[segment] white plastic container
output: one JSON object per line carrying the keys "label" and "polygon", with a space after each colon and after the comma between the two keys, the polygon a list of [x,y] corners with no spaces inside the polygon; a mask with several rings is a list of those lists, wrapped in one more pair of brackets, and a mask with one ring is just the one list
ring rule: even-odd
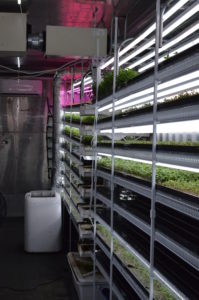
{"label": "white plastic container", "polygon": [[62,224],[61,203],[61,199],[59,194],[53,191],[33,191],[26,194],[25,197],[25,212],[24,245],[25,251],[30,252],[57,252],[61,250],[62,244],[61,234],[62,232]]}
{"label": "white plastic container", "polygon": [[[75,253],[71,252],[67,254],[68,260],[72,273],[76,290],[79,298],[79,300],[93,300],[93,272],[92,259],[90,258],[81,258],[78,253]],[[104,298],[101,292],[100,293],[100,288],[107,288],[108,286],[106,281],[103,277],[99,272],[96,272],[96,300],[104,300]]]}

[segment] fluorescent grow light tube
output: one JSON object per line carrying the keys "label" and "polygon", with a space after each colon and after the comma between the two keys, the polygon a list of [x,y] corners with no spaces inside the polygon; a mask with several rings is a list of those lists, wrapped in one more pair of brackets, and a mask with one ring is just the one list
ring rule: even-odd
{"label": "fluorescent grow light tube", "polygon": [[157,166],[166,167],[174,169],[176,169],[188,171],[196,173],[199,173],[199,169],[197,168],[186,167],[177,165],[165,164],[167,163],[161,163],[157,162],[156,164]]}
{"label": "fluorescent grow light tube", "polygon": [[[143,104],[151,100],[153,100],[154,97],[153,94],[142,98],[138,100],[135,100],[131,102],[129,102],[125,104],[120,105],[115,107],[115,111],[130,107],[136,105]],[[112,108],[108,110],[110,111],[108,112],[112,112]]]}
{"label": "fluorescent grow light tube", "polygon": [[[199,169],[198,168],[194,168],[181,166],[170,164],[163,163],[157,162],[156,164],[157,166],[168,167],[168,168],[184,170],[193,172],[198,173],[199,173]],[[122,156],[117,156],[116,154],[115,158],[119,158],[121,159],[133,161],[138,162],[149,164],[152,164],[152,161],[151,161],[140,159],[131,158]]]}
{"label": "fluorescent grow light tube", "polygon": [[[118,133],[128,134],[132,133],[133,134],[148,133],[152,133],[153,131],[153,126],[151,125],[147,125],[145,126],[139,126],[131,127],[119,128],[115,128],[115,131],[113,131],[117,134]],[[107,133],[111,134],[112,133],[112,129],[104,129],[99,131],[101,132],[99,133]]]}
{"label": "fluorescent grow light tube", "polygon": [[99,68],[102,70],[106,68],[106,67],[110,65],[114,62],[114,58],[112,56],[112,58],[107,61],[108,62],[103,63],[103,65]]}
{"label": "fluorescent grow light tube", "polygon": [[[172,57],[176,55],[177,52],[178,54],[183,52],[188,49],[198,44],[199,44],[199,38],[196,39],[173,51],[169,53],[168,52],[169,57]],[[140,73],[154,66],[154,62],[152,62],[148,64],[138,70],[139,73],[140,71]],[[164,56],[163,56],[159,58],[158,63],[160,63],[164,61],[165,60]]]}
{"label": "fluorescent grow light tube", "polygon": [[61,144],[65,142],[65,138],[64,137],[60,137],[60,142]]}
{"label": "fluorescent grow light tube", "polygon": [[[166,167],[169,168],[173,169],[189,171],[190,172],[199,173],[199,169],[198,168],[194,168],[182,166],[170,164],[164,163],[156,162],[156,166]],[[116,155],[114,155],[115,159],[116,158],[122,159],[126,161],[127,160],[137,162],[148,164],[152,165],[152,161],[141,159],[139,159],[128,157]],[[98,155],[110,157],[113,155],[110,154],[102,153],[98,153]]]}
{"label": "fluorescent grow light tube", "polygon": [[60,154],[64,155],[66,153],[62,150],[59,150]]}
{"label": "fluorescent grow light tube", "polygon": [[166,28],[165,29],[163,32],[163,37],[164,37],[170,33],[179,26],[195,14],[199,11],[199,6],[198,2],[197,4],[194,3],[191,7],[175,20],[174,21],[171,25]]}
{"label": "fluorescent grow light tube", "polygon": [[187,82],[185,81],[193,80],[199,78],[199,70],[192,72],[182,76],[176,78],[160,84],[158,86],[158,90],[160,90],[164,89],[168,87],[170,87],[177,84]]}
{"label": "fluorescent grow light tube", "polygon": [[[120,51],[119,56],[119,57],[126,53],[131,49],[133,48],[142,41],[154,31],[156,27],[156,24],[154,23],[145,31],[138,37],[128,45],[122,50]],[[174,14],[183,6],[190,0],[180,0],[182,1],[178,1],[172,8],[168,10],[163,17],[163,21],[165,21],[167,20]],[[112,58],[109,60],[100,67],[102,70],[106,68],[106,67],[110,65],[114,62],[114,58]]]}
{"label": "fluorescent grow light tube", "polygon": [[[157,133],[192,133],[197,131],[195,130],[194,132],[193,128],[199,128],[199,120],[190,120],[192,121],[187,121],[175,122],[160,124],[157,125]],[[145,125],[143,126],[136,126],[121,128],[115,128],[115,133],[131,134],[149,133],[153,133],[153,125]],[[112,133],[112,129],[104,129],[99,132],[101,133]]]}
{"label": "fluorescent grow light tube", "polygon": [[[119,53],[119,57],[126,53],[127,52],[131,49],[135,47],[136,45],[142,41],[155,30],[155,24],[152,25],[142,34],[136,39],[127,46],[122,50]],[[109,60],[99,68],[103,69],[102,70],[106,68],[106,67],[110,65],[114,62],[114,58],[112,58]]]}
{"label": "fluorescent grow light tube", "polygon": [[75,83],[74,82],[73,87],[75,87],[81,85],[81,81],[79,81]]}
{"label": "fluorescent grow light tube", "polygon": [[133,94],[130,95],[117,101],[115,105],[117,105],[127,102],[127,101],[142,97],[147,95],[151,93],[153,93],[154,89],[153,87],[146,89],[137,93]]}
{"label": "fluorescent grow light tube", "polygon": [[[178,18],[172,22],[172,24],[167,26],[163,31],[163,37],[164,37],[170,33],[179,26],[192,16],[199,11],[199,4],[193,4],[192,7],[187,10],[187,12],[185,12]],[[135,57],[142,52],[146,50],[150,47],[155,43],[155,39],[150,39],[152,40],[146,43],[135,51],[130,54],[121,61],[119,62],[119,66],[121,66],[125,63],[127,62],[134,57]]]}
{"label": "fluorescent grow light tube", "polygon": [[[160,91],[167,88],[170,88],[175,85],[179,84],[175,91],[176,92],[195,87],[197,87],[197,83],[196,79],[198,79],[199,77],[199,71],[194,71],[196,72],[189,73],[180,77],[171,80],[163,83],[158,86],[158,91]],[[152,87],[150,88],[149,88],[134,94],[132,94],[117,101],[116,101],[115,105],[115,110],[126,108],[132,105],[141,104],[142,102],[146,102],[148,100],[153,100],[153,94],[154,88]],[[107,109],[112,108],[112,104],[103,107],[98,110],[99,112]],[[187,85],[183,84],[187,81],[191,81],[189,80],[193,80],[193,83],[187,83]],[[171,94],[172,89],[169,89],[167,94]],[[132,100],[135,99],[134,101],[128,102],[126,101]],[[118,106],[119,104],[123,104],[124,103],[126,104]],[[112,112],[112,109],[108,110]],[[160,98],[159,95],[158,93],[158,97]],[[147,97],[142,97],[145,96]]]}
{"label": "fluorescent grow light tube", "polygon": [[127,160],[138,162],[149,164],[152,164],[152,162],[147,160],[139,159],[138,159],[127,157],[116,155],[115,158],[117,158]]}
{"label": "fluorescent grow light tube", "polygon": [[63,131],[65,126],[63,125],[65,124],[60,124],[60,131]]}
{"label": "fluorescent grow light tube", "polygon": [[[170,96],[174,96],[181,92],[187,91],[191,89],[198,88],[199,86],[199,80],[195,80],[186,84],[183,84],[179,86],[175,87],[171,89],[168,89],[162,92],[158,92],[158,100],[163,100],[165,97]],[[153,100],[154,96],[155,95],[151,95],[143,98],[142,99],[131,102],[118,106],[115,107],[115,111],[130,107],[135,105],[145,103],[148,101]],[[112,107],[109,111],[110,112],[112,111]]]}
{"label": "fluorescent grow light tube", "polygon": [[[128,96],[121,99],[117,101],[116,101],[115,105],[118,105],[128,101],[129,100],[135,99],[136,98],[141,97],[148,94],[148,93],[152,93],[153,91],[153,86],[152,88],[146,89],[137,93],[129,95]],[[97,110],[100,112],[101,112],[108,109],[112,107],[112,104],[108,104],[108,105],[102,107]]]}
{"label": "fluorescent grow light tube", "polygon": [[[92,78],[87,79],[84,83],[84,90],[89,88],[86,86],[90,84],[92,83],[93,83],[93,82]],[[74,89],[73,88],[73,92],[77,92],[80,91],[80,87],[78,87]],[[73,87],[81,85],[81,82],[77,82],[79,83],[75,83],[73,86]],[[71,90],[68,90],[67,93],[71,93]]]}
{"label": "fluorescent grow light tube", "polygon": [[[93,82],[91,80],[93,79],[90,77],[86,77],[88,78],[84,79],[84,84],[89,82],[89,81]],[[74,82],[73,87],[75,87],[81,85],[81,81],[79,81],[75,83]]]}
{"label": "fluorescent grow light tube", "polygon": [[106,110],[112,107],[112,104],[108,104],[108,105],[102,107],[98,109],[98,112],[101,112]]}
{"label": "fluorescent grow light tube", "polygon": [[99,152],[98,155],[109,157],[111,157],[111,154],[103,153]]}
{"label": "fluorescent grow light tube", "polygon": [[[141,53],[149,48],[153,45],[154,45],[155,41],[155,39],[152,39],[152,40],[146,43],[135,51],[133,52],[121,61],[119,62],[119,66],[121,66],[125,63],[132,59],[134,57],[135,57]],[[114,69],[114,67],[111,68]]]}
{"label": "fluorescent grow light tube", "polygon": [[60,112],[60,116],[62,119],[65,113],[63,109],[61,109]]}
{"label": "fluorescent grow light tube", "polygon": [[86,77],[88,78],[84,79],[84,83],[91,80],[93,78],[90,77]]}
{"label": "fluorescent grow light tube", "polygon": [[[159,53],[160,53],[168,49],[169,49],[184,39],[188,37],[192,34],[198,30],[199,30],[199,22],[198,22],[194,25],[192,25],[186,30],[184,32],[180,34],[169,42],[165,44],[162,48],[159,49]],[[152,51],[152,52],[146,55],[142,58],[138,60],[137,60],[133,63],[126,68],[130,68],[130,69],[140,65],[141,64],[146,61],[150,59],[155,56],[155,51]]]}
{"label": "fluorescent grow light tube", "polygon": [[158,98],[166,97],[167,95],[174,94],[178,93],[182,91],[192,89],[198,87],[199,87],[199,79],[197,79],[197,80],[182,84],[182,85],[175,87],[171,89],[160,92],[158,92]]}
{"label": "fluorescent grow light tube", "polygon": [[190,0],[180,0],[182,1],[178,1],[172,8],[168,10],[169,11],[165,13],[163,17],[163,21],[167,20],[168,19],[180,9],[183,7],[181,6],[183,6]]}
{"label": "fluorescent grow light tube", "polygon": [[91,79],[89,80],[85,82],[84,81],[84,86],[88,85],[89,84],[93,83],[93,80]]}

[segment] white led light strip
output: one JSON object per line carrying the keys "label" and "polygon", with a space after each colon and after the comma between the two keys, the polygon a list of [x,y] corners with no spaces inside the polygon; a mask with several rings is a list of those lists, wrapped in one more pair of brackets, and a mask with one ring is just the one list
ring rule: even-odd
{"label": "white led light strip", "polygon": [[[133,48],[142,41],[154,31],[156,27],[155,23],[151,25],[146,31],[133,41],[121,51],[120,50],[119,57],[126,53],[131,49]],[[180,0],[182,1],[178,1],[171,9],[169,9],[167,13],[166,12],[163,18],[163,22],[167,20],[174,14],[190,0]],[[110,65],[114,62],[114,58],[112,58],[109,60],[101,66],[101,69],[105,69],[106,67]]]}
{"label": "white led light strip", "polygon": [[[92,78],[91,77],[87,77],[84,81],[84,84],[87,84],[93,82]],[[75,87],[81,85],[81,81],[79,81],[75,83],[74,82],[73,87]]]}
{"label": "white led light strip", "polygon": [[[137,93],[132,94],[117,101],[116,101],[115,105],[119,105],[120,104],[129,101],[127,100],[131,100],[136,99],[153,92],[153,87],[146,89]],[[102,107],[97,110],[100,112],[101,112],[108,109],[112,107],[112,104],[108,104],[108,105]]]}
{"label": "white led light strip", "polygon": [[[165,97],[169,96],[174,96],[180,92],[183,92],[188,91],[192,89],[195,89],[199,87],[199,79],[197,79],[197,80],[182,84],[171,89],[168,89],[162,92],[158,92],[158,102],[163,100]],[[143,104],[151,100],[153,100],[154,96],[155,95],[150,95],[139,100],[131,102],[115,107],[115,111],[130,107],[134,105],[141,104]],[[113,109],[109,109],[110,113],[112,110]]]}
{"label": "white led light strip", "polygon": [[[199,169],[198,168],[194,168],[182,166],[170,164],[157,162],[156,165],[158,166],[165,167],[173,169],[189,171],[190,172],[199,173]],[[150,164],[151,166],[152,162],[152,161],[140,159],[133,158],[124,156],[116,155],[113,157],[125,160],[127,160],[141,163]],[[109,157],[110,157],[113,155],[101,152],[97,154],[99,155]]]}
{"label": "white led light strip", "polygon": [[[190,8],[175,20],[172,24],[167,26],[164,30],[163,33],[163,37],[167,36],[170,33],[187,20],[199,11],[199,4],[194,4],[192,8]],[[120,60],[119,66],[121,66],[125,63],[127,62],[134,57],[135,57],[141,53],[146,50],[150,47],[155,43],[155,39],[153,39],[151,40],[143,45],[143,46],[139,48],[135,51],[126,57],[121,61]]]}
{"label": "white led light strip", "polygon": [[[188,49],[198,44],[199,44],[199,38],[198,38],[194,40],[177,49],[173,51],[168,53],[169,57],[172,57],[176,55],[176,53],[178,54],[183,52]],[[146,65],[138,70],[139,73],[140,71],[140,73],[154,66],[154,62],[151,63]],[[164,61],[165,60],[164,56],[163,56],[159,58],[158,62],[160,63]]]}
{"label": "white led light strip", "polygon": [[[192,25],[182,33],[180,34],[176,37],[166,44],[161,48],[159,49],[159,53],[160,53],[168,49],[169,49],[184,39],[188,37],[192,34],[198,30],[199,30],[199,20],[198,22]],[[142,58],[138,60],[137,60],[126,68],[130,68],[130,69],[140,65],[141,64],[146,61],[150,59],[155,56],[155,52],[153,50],[152,52],[146,55]]]}
{"label": "white led light strip", "polygon": [[[166,167],[174,169],[177,169],[184,170],[196,173],[199,173],[199,169],[194,168],[186,167],[175,165],[168,164],[164,163],[161,163],[157,162],[156,164],[157,166]],[[116,155],[113,157],[121,159],[126,160],[137,162],[148,164],[152,165],[152,161],[145,160],[141,159],[139,159],[128,157],[117,155]],[[98,155],[110,157],[113,156],[110,154],[102,153],[98,153]]]}
{"label": "white led light strip", "polygon": [[[195,128],[198,128],[199,124],[199,120],[192,120],[190,121],[173,122],[171,123],[158,124],[157,129],[157,133],[191,133],[195,132],[194,129]],[[134,134],[153,133],[153,126],[151,125],[144,125],[140,126],[136,126],[121,128],[117,128],[115,129],[115,133],[132,134]],[[99,131],[102,133],[112,133],[112,129],[106,129]]]}
{"label": "white led light strip", "polygon": [[[144,102],[147,100],[153,100],[153,94],[154,88],[152,87],[147,89],[146,89],[136,93],[134,93],[115,102],[115,110],[124,108]],[[199,70],[198,70],[179,77],[166,82],[162,83],[158,85],[158,91],[168,88],[168,94],[170,94],[170,89],[171,91],[172,86],[179,84],[179,90],[182,90],[182,87],[184,87],[186,82],[192,80],[195,82],[195,80],[199,78]],[[112,104],[108,104],[108,105],[102,107],[97,110],[101,112],[112,108]],[[124,107],[122,106],[119,107],[119,105],[123,104],[126,103]],[[152,96],[151,99],[147,97]],[[192,85],[195,86],[195,83]],[[130,101],[131,99],[131,102],[127,102]],[[139,101],[139,102],[136,101],[140,100]]]}
{"label": "white led light strip", "polygon": [[[127,62],[134,57],[138,56],[141,53],[148,49],[153,45],[154,45],[155,41],[155,39],[152,39],[152,40],[146,43],[142,46],[129,55],[121,61],[119,62],[119,66],[121,66],[125,63]],[[112,71],[114,68],[115,67],[112,67]]]}

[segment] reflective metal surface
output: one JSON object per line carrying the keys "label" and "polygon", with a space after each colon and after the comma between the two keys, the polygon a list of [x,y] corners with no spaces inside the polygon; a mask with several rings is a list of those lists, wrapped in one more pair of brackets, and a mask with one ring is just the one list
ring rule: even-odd
{"label": "reflective metal surface", "polygon": [[8,205],[8,213],[12,215],[22,214],[23,210],[23,201],[25,193],[31,190],[45,189],[48,187],[48,183],[46,153],[46,123],[45,100],[38,96],[0,96],[0,190],[6,197]]}

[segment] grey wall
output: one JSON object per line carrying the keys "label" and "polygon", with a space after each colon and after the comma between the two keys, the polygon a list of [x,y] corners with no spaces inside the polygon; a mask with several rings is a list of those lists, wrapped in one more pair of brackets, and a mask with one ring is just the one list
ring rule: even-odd
{"label": "grey wall", "polygon": [[46,107],[46,98],[38,95],[17,96],[11,95],[10,96],[0,95],[0,190],[5,195],[7,202],[9,216],[14,216],[23,215],[24,196],[26,192],[33,190],[48,189],[47,159],[46,161],[46,116],[47,112]]}

